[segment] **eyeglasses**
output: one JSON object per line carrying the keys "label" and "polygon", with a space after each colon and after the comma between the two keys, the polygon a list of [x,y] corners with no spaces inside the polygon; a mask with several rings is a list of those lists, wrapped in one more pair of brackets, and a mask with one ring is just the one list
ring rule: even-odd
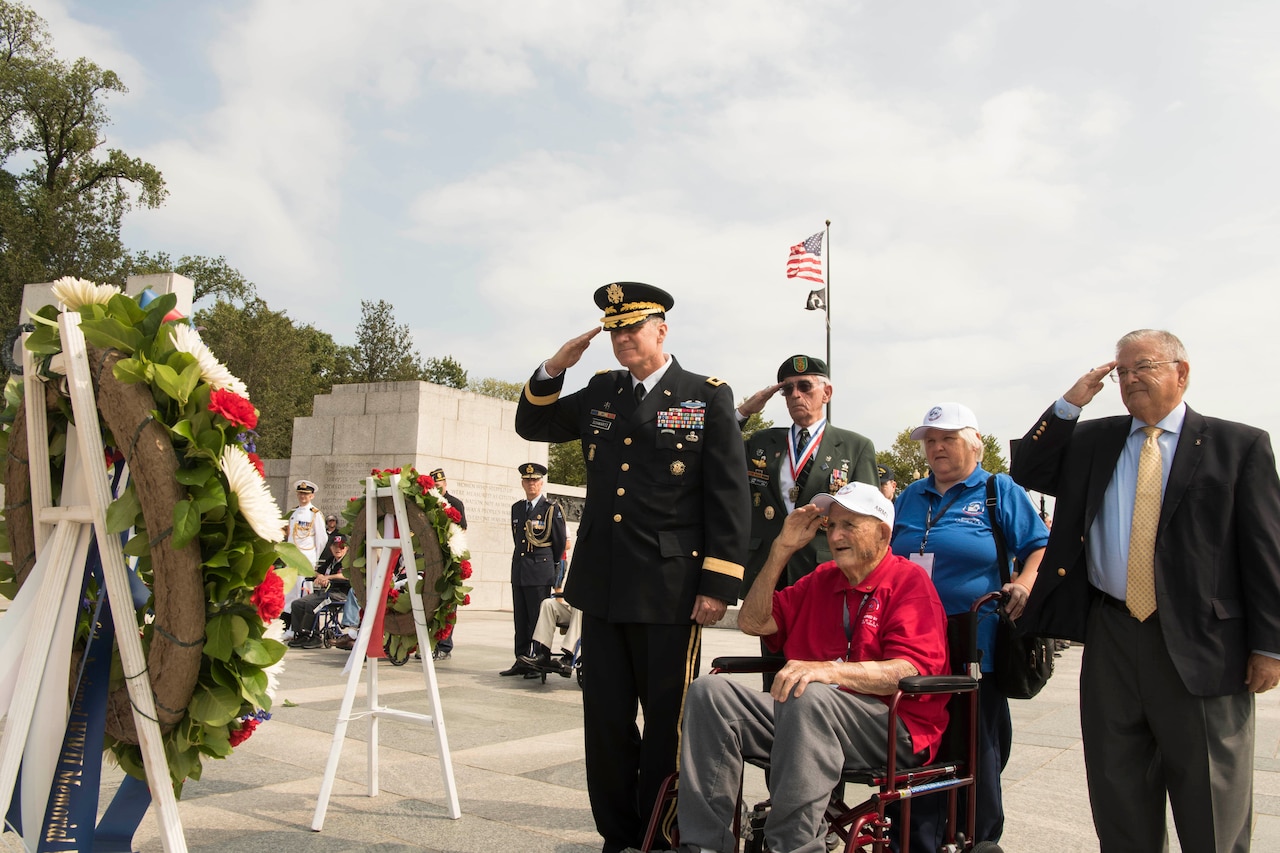
{"label": "eyeglasses", "polygon": [[783,396],[788,396],[797,391],[802,394],[806,394],[812,391],[815,387],[817,383],[807,379],[803,379],[793,383],[782,383],[780,390]]}
{"label": "eyeglasses", "polygon": [[1142,362],[1131,368],[1118,367],[1108,374],[1112,382],[1119,382],[1127,379],[1131,374],[1137,377],[1142,378],[1149,376],[1154,372],[1157,366],[1179,362],[1179,360],[1170,360],[1147,362]]}

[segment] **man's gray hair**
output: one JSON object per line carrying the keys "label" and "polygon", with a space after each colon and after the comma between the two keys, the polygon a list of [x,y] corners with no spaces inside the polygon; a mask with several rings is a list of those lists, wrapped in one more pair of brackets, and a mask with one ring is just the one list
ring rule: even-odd
{"label": "man's gray hair", "polygon": [[[957,431],[959,436],[974,449],[980,453],[984,451],[984,444],[979,434],[975,428],[971,427],[965,427]],[[978,462],[981,463],[981,457]]]}
{"label": "man's gray hair", "polygon": [[1116,345],[1116,351],[1117,355],[1122,348],[1130,344],[1146,341],[1154,341],[1167,359],[1188,362],[1188,357],[1185,347],[1177,336],[1168,331],[1149,329],[1139,329],[1131,332],[1120,338]]}

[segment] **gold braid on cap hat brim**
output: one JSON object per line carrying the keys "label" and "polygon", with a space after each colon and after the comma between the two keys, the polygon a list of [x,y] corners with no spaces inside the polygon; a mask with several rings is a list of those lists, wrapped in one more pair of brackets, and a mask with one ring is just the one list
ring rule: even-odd
{"label": "gold braid on cap hat brim", "polygon": [[601,320],[605,328],[611,328],[629,325],[639,321],[646,317],[656,313],[663,313],[666,309],[661,304],[652,302],[625,303],[616,307],[611,306],[605,308],[605,315]]}

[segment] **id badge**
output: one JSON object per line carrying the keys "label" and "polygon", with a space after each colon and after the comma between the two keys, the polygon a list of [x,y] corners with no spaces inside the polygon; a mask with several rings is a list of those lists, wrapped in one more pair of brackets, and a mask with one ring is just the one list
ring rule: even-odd
{"label": "id badge", "polygon": [[923,568],[928,576],[932,578],[934,559],[934,555],[932,552],[921,554],[917,552],[911,553],[908,557],[910,561],[919,565]]}

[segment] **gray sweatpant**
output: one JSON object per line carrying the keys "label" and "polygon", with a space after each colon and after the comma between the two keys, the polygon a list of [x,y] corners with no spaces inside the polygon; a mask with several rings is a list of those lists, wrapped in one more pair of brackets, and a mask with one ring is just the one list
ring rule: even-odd
{"label": "gray sweatpant", "polygon": [[[782,853],[825,853],[825,808],[844,768],[883,766],[886,761],[888,707],[878,699],[848,693],[820,684],[810,684],[803,694],[779,703],[757,688],[721,675],[693,680],[687,693],[682,737],[678,808],[681,849],[695,851],[702,847],[727,853],[735,849],[732,826],[745,758],[769,759],[772,807],[764,830],[770,850]],[[918,765],[906,727],[897,721],[896,752],[900,766]]]}

